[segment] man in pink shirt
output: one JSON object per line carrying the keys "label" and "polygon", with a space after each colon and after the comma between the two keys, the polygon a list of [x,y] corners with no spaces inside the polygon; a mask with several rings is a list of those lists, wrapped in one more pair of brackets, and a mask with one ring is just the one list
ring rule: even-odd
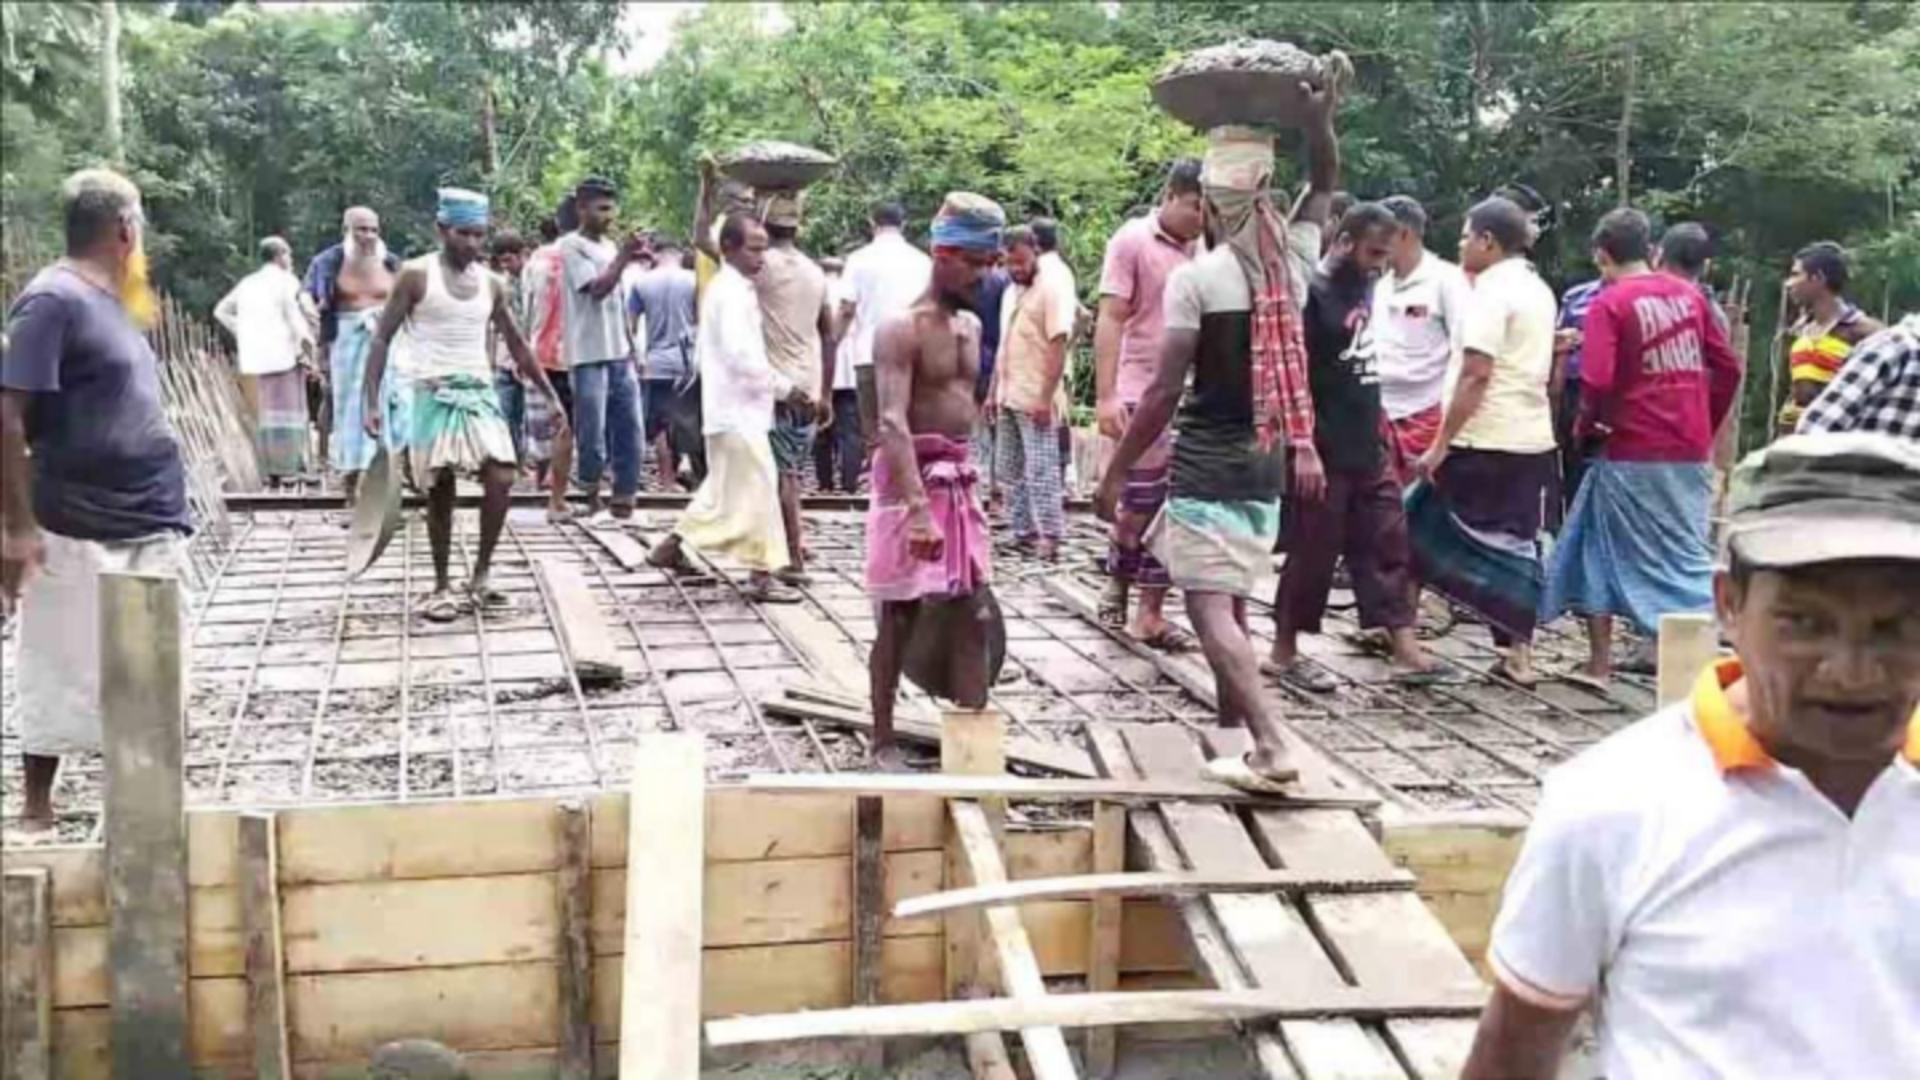
{"label": "man in pink shirt", "polygon": [[[1203,222],[1201,167],[1196,159],[1180,159],[1171,166],[1158,209],[1121,226],[1109,241],[1102,269],[1100,305],[1094,339],[1097,415],[1100,433],[1117,442],[1156,374],[1164,326],[1163,292],[1171,271],[1190,259]],[[1172,433],[1169,427],[1128,472],[1112,531],[1107,567],[1111,582],[1098,612],[1103,623],[1116,629],[1126,627],[1129,588],[1140,587],[1139,614],[1130,629],[1132,637],[1169,653],[1191,649],[1191,639],[1164,618],[1163,607],[1168,585],[1167,571],[1141,544],[1142,533],[1167,499]]]}
{"label": "man in pink shirt", "polygon": [[1590,653],[1586,665],[1564,676],[1581,684],[1603,687],[1612,674],[1612,617],[1624,614],[1644,634],[1654,634],[1663,613],[1712,611],[1714,563],[1710,516],[1714,487],[1712,456],[1716,433],[1739,388],[1742,366],[1699,287],[1688,279],[1650,269],[1651,228],[1644,213],[1623,207],[1603,217],[1593,237],[1594,259],[1606,283],[1589,308],[1583,328],[1580,413],[1573,435],[1588,444],[1590,464],[1548,569],[1541,614],[1549,619],[1569,610],[1587,619]]}

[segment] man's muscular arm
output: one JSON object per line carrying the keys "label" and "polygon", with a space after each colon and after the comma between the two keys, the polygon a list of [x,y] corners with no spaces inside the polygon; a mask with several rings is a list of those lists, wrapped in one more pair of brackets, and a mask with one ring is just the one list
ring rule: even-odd
{"label": "man's muscular arm", "polygon": [[1144,395],[1104,472],[1096,498],[1096,508],[1103,519],[1112,520],[1124,477],[1171,422],[1185,388],[1188,372],[1197,353],[1199,335],[1197,330],[1169,328],[1164,334],[1160,362],[1155,379]]}
{"label": "man's muscular arm", "polygon": [[912,399],[918,345],[914,315],[910,314],[888,319],[878,330],[873,351],[878,420],[878,445],[880,454],[899,491],[908,513],[910,551],[916,558],[935,561],[943,555],[943,539],[929,512],[929,503],[917,465],[907,413]]}

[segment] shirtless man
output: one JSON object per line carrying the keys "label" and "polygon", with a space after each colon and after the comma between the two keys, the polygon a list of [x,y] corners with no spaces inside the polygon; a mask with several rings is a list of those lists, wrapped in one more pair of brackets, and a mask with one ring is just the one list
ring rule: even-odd
{"label": "shirtless man", "polygon": [[[488,584],[491,558],[505,521],[518,458],[493,385],[493,365],[488,351],[489,327],[501,337],[524,379],[545,397],[561,430],[567,429],[564,408],[513,319],[506,284],[479,261],[488,236],[489,204],[485,196],[461,189],[441,189],[436,215],[442,249],[406,263],[379,318],[368,360],[366,386],[377,389],[393,338],[404,324],[409,332],[418,387],[412,415],[399,419],[412,428],[414,467],[428,490],[428,531],[437,582],[421,613],[430,621],[449,622],[458,617],[461,604],[452,591],[449,565],[457,475],[479,475],[483,485],[479,540],[467,592],[474,607],[507,607],[508,597]],[[386,418],[371,389],[364,396],[366,433],[378,439]]]}
{"label": "shirtless man", "polygon": [[878,455],[866,531],[868,591],[877,605],[878,636],[870,660],[875,762],[888,770],[902,765],[892,732],[895,697],[912,636],[962,626],[945,642],[914,642],[914,650],[948,658],[943,685],[959,706],[978,709],[986,704],[990,678],[987,638],[990,604],[990,545],[969,446],[978,410],[974,393],[980,362],[981,324],[971,309],[979,277],[994,265],[1006,217],[997,203],[967,192],[949,194],[932,225],[933,260],[929,288],[906,312],[887,319],[878,329],[874,346],[878,419]]}
{"label": "shirtless man", "polygon": [[366,362],[378,316],[390,296],[399,263],[382,242],[378,215],[366,207],[353,207],[343,215],[344,239],[311,260],[303,287],[318,311],[320,320],[319,351],[328,358],[333,400],[332,465],[341,475],[346,500],[350,507],[356,495],[359,474],[371,464],[377,444],[366,435],[362,406]]}

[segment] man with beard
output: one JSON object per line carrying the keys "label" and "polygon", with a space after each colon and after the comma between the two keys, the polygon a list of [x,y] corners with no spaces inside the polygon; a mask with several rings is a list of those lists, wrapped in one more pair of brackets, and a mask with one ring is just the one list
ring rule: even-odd
{"label": "man with beard", "polygon": [[184,539],[192,530],[181,451],[164,411],[155,355],[145,335],[157,312],[142,245],[145,225],[139,190],[128,180],[108,170],[88,170],[72,175],[62,187],[67,255],[35,276],[14,302],[0,354],[0,612],[22,603],[17,684],[24,780],[23,828],[44,832],[53,827],[52,789],[61,756],[101,750],[98,580],[103,572],[177,576],[184,563]]}
{"label": "man with beard", "polygon": [[[1156,211],[1124,224],[1107,244],[1100,284],[1101,297],[1094,339],[1096,402],[1099,430],[1106,437],[1118,441],[1156,373],[1164,329],[1164,291],[1169,274],[1190,259],[1203,223],[1204,194],[1200,184],[1201,162],[1182,159],[1172,164]],[[1101,621],[1113,629],[1127,629],[1129,588],[1139,588],[1139,613],[1130,630],[1134,639],[1168,652],[1189,652],[1193,642],[1162,615],[1167,589],[1166,569],[1142,548],[1141,535],[1166,500],[1172,437],[1168,430],[1129,474],[1112,533],[1106,568],[1112,580],[1100,608]]]}
{"label": "man with beard", "polygon": [[[972,308],[979,277],[994,264],[1005,222],[1004,211],[990,200],[968,193],[949,193],[930,230],[933,252],[928,291],[905,312],[884,321],[876,333],[874,368],[879,424],[872,502],[866,526],[866,586],[878,609],[878,631],[870,662],[875,758],[884,768],[900,765],[893,734],[893,708],[910,634],[929,633],[936,627],[966,628],[930,651],[948,661],[946,685],[959,705],[975,709],[987,704],[989,671],[986,604],[990,604],[991,549],[969,446],[975,423],[981,325]],[[947,618],[949,605],[963,605],[962,618]]]}
{"label": "man with beard", "polygon": [[[442,188],[436,214],[442,249],[405,264],[381,316],[368,359],[368,385],[377,385],[395,334],[405,325],[410,338],[416,379],[412,453],[417,474],[428,489],[428,530],[436,578],[434,591],[421,611],[431,621],[450,622],[461,612],[451,586],[450,559],[457,475],[479,474],[483,487],[479,540],[467,592],[475,607],[506,607],[509,598],[489,585],[490,561],[504,524],[517,461],[511,437],[501,413],[488,347],[489,327],[503,338],[524,379],[538,390],[558,416],[564,415],[554,390],[540,368],[512,316],[507,288],[481,261],[488,231],[488,199],[472,191]],[[383,417],[370,399],[365,405],[369,433],[378,436]]]}
{"label": "man with beard", "polygon": [[[316,256],[308,266],[303,288],[318,309],[320,324],[318,351],[327,358],[333,397],[332,465],[340,475],[346,501],[350,507],[356,496],[359,476],[372,462],[378,443],[368,437],[362,406],[367,399],[364,383],[367,356],[378,315],[389,298],[399,263],[382,242],[379,216],[366,207],[352,207],[343,214],[344,239]],[[404,413],[398,379],[377,398],[377,407],[389,410],[388,421]],[[404,426],[388,424],[389,439],[402,438]]]}
{"label": "man with beard", "polygon": [[1283,530],[1287,559],[1274,599],[1275,634],[1268,671],[1301,689],[1324,694],[1338,688],[1332,673],[1298,655],[1298,634],[1320,632],[1331,589],[1336,559],[1344,557],[1358,604],[1360,628],[1385,630],[1390,643],[1393,678],[1399,682],[1428,681],[1435,675],[1415,636],[1406,518],[1382,433],[1383,410],[1371,322],[1375,282],[1391,257],[1401,222],[1381,204],[1362,202],[1341,218],[1331,251],[1312,276],[1304,326],[1317,449],[1326,471],[1325,494],[1316,500],[1300,494],[1286,501]]}
{"label": "man with beard", "polygon": [[1168,501],[1148,530],[1146,541],[1179,589],[1216,681],[1222,725],[1248,727],[1256,745],[1251,754],[1209,762],[1213,778],[1254,791],[1274,792],[1298,776],[1273,707],[1261,692],[1258,662],[1246,622],[1246,604],[1264,582],[1279,531],[1282,479],[1290,475],[1289,497],[1312,500],[1324,497],[1327,478],[1318,452],[1301,317],[1338,175],[1339,151],[1333,123],[1338,90],[1317,91],[1302,83],[1310,186],[1289,224],[1271,203],[1274,151],[1271,135],[1238,127],[1211,131],[1202,173],[1210,251],[1174,271],[1168,281],[1164,338],[1159,368],[1109,465],[1095,500],[1103,519],[1113,520],[1125,478],[1180,409]]}
{"label": "man with beard", "polygon": [[994,376],[998,428],[995,441],[997,482],[1004,490],[1016,544],[1030,548],[1040,559],[1053,560],[1065,533],[1060,434],[1064,424],[1062,387],[1078,309],[1071,272],[1054,250],[1045,250],[1039,229],[1031,225],[1008,233],[1007,266],[1018,293],[1013,303]]}
{"label": "man with beard", "polygon": [[721,268],[708,287],[699,315],[695,354],[702,388],[702,411],[709,473],[668,537],[655,546],[647,559],[653,566],[685,575],[697,572],[683,549],[688,545],[708,555],[729,555],[749,568],[748,600],[761,603],[797,603],[800,595],[774,582],[773,573],[787,567],[789,558],[770,434],[776,400],[810,409],[809,387],[795,384],[768,361],[761,305],[751,280],[765,267],[767,230],[751,217],[736,215],[724,220],[720,233]]}

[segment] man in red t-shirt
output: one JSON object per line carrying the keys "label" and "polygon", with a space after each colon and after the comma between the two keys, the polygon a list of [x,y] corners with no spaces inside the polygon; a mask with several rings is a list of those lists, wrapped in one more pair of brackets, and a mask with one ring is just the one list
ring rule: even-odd
{"label": "man in red t-shirt", "polygon": [[1564,677],[1585,684],[1603,686],[1612,675],[1612,617],[1626,615],[1643,634],[1652,635],[1666,612],[1711,612],[1713,561],[1710,516],[1714,487],[1712,457],[1715,433],[1731,407],[1741,380],[1741,363],[1696,283],[1649,268],[1650,224],[1642,212],[1622,207],[1604,216],[1593,235],[1593,256],[1608,286],[1595,297],[1584,324],[1581,407],[1573,435],[1587,444],[1591,464],[1549,565],[1542,614],[1549,619],[1569,610],[1587,618],[1590,652],[1588,663]]}

